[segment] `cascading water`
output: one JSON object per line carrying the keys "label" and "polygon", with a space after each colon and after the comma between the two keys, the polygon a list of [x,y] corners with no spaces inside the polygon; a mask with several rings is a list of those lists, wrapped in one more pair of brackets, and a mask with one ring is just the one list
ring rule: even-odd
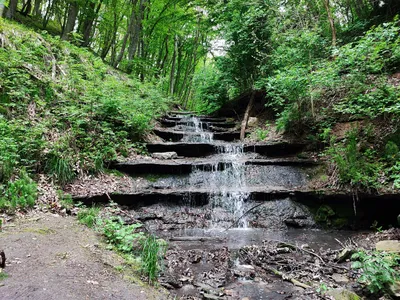
{"label": "cascading water", "polygon": [[[219,147],[219,152],[222,157],[222,170],[218,172],[218,168],[215,168],[211,175],[211,177],[215,183],[215,192],[211,194],[210,204],[214,207],[220,207],[233,214],[235,224],[234,227],[247,228],[247,221],[244,215],[244,204],[249,196],[247,189],[245,174],[245,165],[241,160],[243,153],[243,144],[225,144],[220,146]],[[213,222],[215,227],[218,227],[217,222]]]}
{"label": "cascading water", "polygon": [[[214,210],[222,209],[233,215],[234,227],[247,228],[247,221],[244,215],[244,204],[249,195],[246,187],[245,168],[245,163],[240,159],[244,156],[243,144],[222,144],[217,146],[219,150],[218,158],[212,168],[210,175],[203,180],[203,188],[210,189],[210,204],[213,208],[213,212],[211,217],[212,227],[219,227],[219,217],[214,214]],[[192,128],[196,135],[189,134],[186,141],[191,142],[213,143],[213,133],[204,131],[203,124],[199,118],[195,117],[190,117],[187,122],[187,126]],[[198,183],[198,176],[201,171],[198,167],[194,167],[189,182],[193,184]]]}
{"label": "cascading water", "polygon": [[213,139],[213,133],[211,132],[207,132],[203,130],[203,123],[200,119],[200,118],[194,116],[192,117],[188,117],[187,120],[186,125],[188,129],[189,129],[191,133],[186,136],[181,141],[188,142],[212,143]]}

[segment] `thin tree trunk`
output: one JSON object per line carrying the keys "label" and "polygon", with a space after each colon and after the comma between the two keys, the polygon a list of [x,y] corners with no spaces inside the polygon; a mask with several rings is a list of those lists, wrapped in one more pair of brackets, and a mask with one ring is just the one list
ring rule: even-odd
{"label": "thin tree trunk", "polygon": [[331,11],[330,7],[329,0],[324,0],[325,8],[326,9],[329,22],[332,34],[332,46],[336,47],[336,31],[333,17]]}
{"label": "thin tree trunk", "polygon": [[69,9],[67,20],[61,39],[63,40],[67,40],[69,39],[69,35],[73,30],[75,26],[76,21],[79,9],[78,5],[79,4],[75,1],[70,4]]}
{"label": "thin tree trunk", "polygon": [[18,4],[18,0],[10,0],[8,9],[6,14],[6,18],[10,19],[14,19],[15,17],[16,12]]}
{"label": "thin tree trunk", "polygon": [[169,92],[172,96],[174,93],[175,81],[175,77],[176,59],[177,54],[178,40],[176,34],[174,37],[174,50],[172,59],[172,63],[170,75],[170,85]]}
{"label": "thin tree trunk", "polygon": [[32,0],[26,0],[28,1],[24,4],[22,9],[21,12],[22,15],[26,16],[30,14],[32,9]]}
{"label": "thin tree trunk", "polygon": [[41,0],[35,0],[34,2],[34,6],[33,15],[36,16],[41,16],[41,12],[40,8],[41,4]]}
{"label": "thin tree trunk", "polygon": [[245,137],[245,132],[247,125],[250,113],[253,106],[255,95],[255,90],[253,90],[251,96],[250,100],[247,106],[244,117],[241,124],[240,140],[243,141]]}

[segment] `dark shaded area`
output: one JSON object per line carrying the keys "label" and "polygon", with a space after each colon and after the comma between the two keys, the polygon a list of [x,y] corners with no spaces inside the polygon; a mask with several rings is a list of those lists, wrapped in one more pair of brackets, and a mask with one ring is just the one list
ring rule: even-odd
{"label": "dark shaded area", "polygon": [[[192,133],[188,133],[176,131],[172,131],[155,129],[152,131],[158,136],[167,141],[177,142],[183,139],[184,136],[193,135],[199,134],[194,132]],[[231,141],[238,140],[240,137],[240,132],[234,132],[222,132],[214,133],[213,136],[214,140]]]}
{"label": "dark shaded area", "polygon": [[[217,154],[219,151],[219,144],[197,143],[155,143],[153,144],[147,144],[147,149],[150,153],[159,152],[176,152],[178,156],[195,157],[202,157],[207,156],[213,154]],[[244,145],[244,152],[251,152],[260,154],[269,157],[279,157],[295,155],[300,152],[303,151],[307,144],[300,143],[296,143],[280,142],[278,143],[264,144]]]}

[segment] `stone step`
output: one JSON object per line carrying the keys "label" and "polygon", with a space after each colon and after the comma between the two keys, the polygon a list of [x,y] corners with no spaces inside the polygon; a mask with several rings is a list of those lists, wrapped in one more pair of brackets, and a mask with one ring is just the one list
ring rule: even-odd
{"label": "stone step", "polygon": [[[208,117],[204,116],[199,118],[201,122],[206,122],[221,123],[225,123],[229,121],[225,118],[220,118]],[[180,116],[173,116],[167,115],[166,117],[165,115],[163,119],[173,121],[186,121],[185,119]],[[190,121],[189,118],[188,121]]]}
{"label": "stone step", "polygon": [[[224,152],[222,150],[225,144],[219,143],[179,143],[167,142],[165,143],[159,143],[147,144],[147,149],[150,153],[159,152],[176,152],[178,156],[191,157],[202,157]],[[253,152],[268,157],[279,157],[292,156],[297,154],[304,150],[307,144],[299,143],[277,142],[276,143],[260,144],[248,144],[244,145],[243,152]]]}
{"label": "stone step", "polygon": [[168,111],[168,115],[192,115],[190,116],[195,115],[195,113],[190,111],[170,111],[169,113]]}
{"label": "stone step", "polygon": [[[228,128],[234,128],[237,124],[233,122],[204,122],[203,121],[202,126],[204,130],[212,130],[216,128],[216,130]],[[195,127],[193,122],[180,119],[178,121],[174,120],[162,119],[159,121],[163,127],[173,127],[181,125],[186,125]]]}
{"label": "stone step", "polygon": [[[356,214],[354,210],[354,196],[353,192],[321,190],[269,190],[260,188],[249,191],[248,201],[270,201],[286,199],[290,199],[309,207],[311,212],[315,213],[316,217],[320,219],[321,225],[330,226],[341,225],[334,222],[346,221],[347,227],[358,228],[370,228],[372,222],[377,221],[382,225],[396,225],[398,213],[400,210],[400,194],[386,194],[376,195],[364,193],[359,193],[356,204]],[[112,193],[87,196],[73,197],[74,201],[79,201],[86,205],[97,203],[108,203],[110,199],[122,205],[126,205],[134,209],[155,204],[164,203],[168,205],[193,206],[200,206],[207,205],[210,200],[210,191],[203,189],[177,190],[149,190],[140,192],[128,193]]]}
{"label": "stone step", "polygon": [[[176,142],[177,142],[181,141],[184,137],[191,136],[200,136],[200,133],[192,132],[174,131],[162,129],[154,129],[153,132],[158,136],[167,141]],[[231,131],[233,132],[219,132],[213,133],[213,139],[216,140],[227,141],[229,142],[240,139],[240,132],[236,131]]]}
{"label": "stone step", "polygon": [[[149,159],[137,160],[129,162],[119,162],[112,165],[112,167],[122,172],[133,175],[140,174],[190,174],[195,168],[204,171],[213,171],[217,170],[220,171],[232,165],[231,163],[222,161],[217,161],[211,157],[210,159],[183,159],[163,160]],[[237,161],[245,164],[246,165],[260,165],[258,166],[267,165],[284,166],[305,167],[313,167],[319,165],[320,163],[314,160],[308,159],[287,158],[269,159],[254,159],[244,158]]]}
{"label": "stone step", "polygon": [[[119,204],[134,207],[138,207],[150,205],[158,203],[173,203],[181,205],[193,205],[200,206],[208,204],[210,199],[210,191],[207,189],[189,189],[185,190],[165,189],[161,189],[157,190],[150,190],[128,193],[114,193],[97,195],[86,197],[73,197],[74,201],[78,201],[85,204],[100,203],[106,203],[111,200]],[[307,194],[311,192],[307,191],[282,190],[276,189],[268,190],[261,188],[254,188],[248,191],[249,195],[248,199],[254,201],[264,201],[282,199],[296,196],[296,194],[307,193]],[[233,190],[229,192],[241,192]]]}

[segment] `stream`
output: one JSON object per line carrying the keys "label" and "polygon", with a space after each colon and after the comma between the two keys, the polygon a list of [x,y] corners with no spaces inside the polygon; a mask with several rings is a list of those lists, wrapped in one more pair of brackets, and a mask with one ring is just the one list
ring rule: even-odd
{"label": "stream", "polygon": [[[176,157],[172,159],[171,167],[180,162],[191,163],[191,170],[184,172],[166,172],[152,183],[151,188],[169,195],[162,201],[143,206],[135,210],[137,218],[145,224],[148,229],[169,242],[169,249],[166,254],[165,269],[159,281],[181,299],[319,299],[315,293],[307,294],[304,289],[272,275],[258,275],[256,269],[247,262],[241,261],[241,251],[245,248],[284,242],[316,251],[322,248],[334,251],[341,248],[340,241],[350,240],[355,235],[355,231],[328,231],[320,229],[316,224],[309,207],[297,201],[293,193],[305,189],[314,167],[299,163],[296,157],[297,151],[275,149],[271,156],[279,158],[275,163],[267,160],[272,157],[256,151],[257,146],[250,147],[235,140],[229,141],[217,139],[222,133],[235,134],[234,128],[230,128],[229,121],[221,118],[199,117],[179,113],[166,117],[162,123],[167,126],[157,130],[164,139],[175,141],[157,145],[156,149],[172,151],[176,148]],[[207,153],[201,153],[204,146],[210,146]],[[161,160],[160,164],[168,165]]]}

